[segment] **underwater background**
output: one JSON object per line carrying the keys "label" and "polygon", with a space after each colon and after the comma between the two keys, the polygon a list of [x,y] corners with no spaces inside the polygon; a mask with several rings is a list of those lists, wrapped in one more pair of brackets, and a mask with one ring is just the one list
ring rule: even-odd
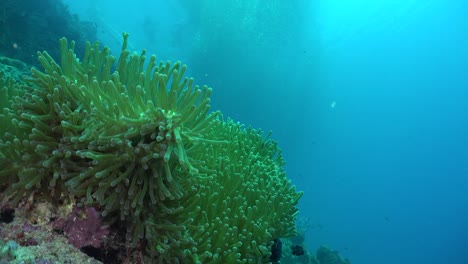
{"label": "underwater background", "polygon": [[283,150],[288,175],[303,195],[299,205],[300,212],[298,223],[305,236],[306,247],[312,252],[321,245],[328,245],[353,263],[369,264],[412,263],[468,263],[468,82],[468,2],[458,0],[384,0],[380,1],[360,0],[339,1],[275,0],[180,0],[168,1],[64,0],[70,11],[94,29],[98,40],[111,48],[114,56],[121,50],[122,32],[129,32],[129,49],[134,50],[146,49],[161,60],[180,60],[188,65],[188,76],[193,76],[196,83],[213,86],[212,109],[222,111],[223,115],[265,131],[273,131],[272,136]]}

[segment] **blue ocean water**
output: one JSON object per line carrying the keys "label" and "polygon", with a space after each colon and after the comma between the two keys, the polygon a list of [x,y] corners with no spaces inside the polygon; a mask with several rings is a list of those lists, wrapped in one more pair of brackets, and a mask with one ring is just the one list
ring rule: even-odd
{"label": "blue ocean water", "polygon": [[212,108],[221,110],[226,116],[272,133],[283,150],[288,174],[304,195],[300,204],[300,222],[304,229],[309,251],[325,243],[356,264],[437,263],[468,264],[468,102],[468,5],[466,1],[446,0],[384,0],[380,1],[360,0],[339,1],[275,0],[212,1],[206,0],[151,1],[67,0],[72,12],[78,13],[82,19],[95,21],[101,42],[118,54],[122,31],[130,32],[130,47],[136,50],[146,48],[161,59],[181,60],[189,65],[189,74],[195,77],[197,83],[210,85],[214,88]]}

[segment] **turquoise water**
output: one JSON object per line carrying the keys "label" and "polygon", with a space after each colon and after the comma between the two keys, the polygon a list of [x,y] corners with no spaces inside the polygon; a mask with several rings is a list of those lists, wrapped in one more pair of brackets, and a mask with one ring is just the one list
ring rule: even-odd
{"label": "turquoise water", "polygon": [[369,264],[412,263],[437,263],[468,264],[467,246],[468,242],[468,73],[468,4],[463,1],[448,0],[406,1],[335,0],[323,1],[280,0],[208,1],[118,1],[102,0],[68,1],[72,11],[96,23],[100,40],[117,53],[120,47],[120,32],[130,32],[131,47],[137,50],[147,48],[162,59],[181,60],[189,65],[189,72],[199,84],[207,84],[213,87],[213,108],[240,121],[265,130],[273,130],[273,136],[284,150],[288,173],[300,190],[305,192],[300,205],[300,223],[306,223],[306,242],[310,251],[323,244],[338,250],[353,263]]}

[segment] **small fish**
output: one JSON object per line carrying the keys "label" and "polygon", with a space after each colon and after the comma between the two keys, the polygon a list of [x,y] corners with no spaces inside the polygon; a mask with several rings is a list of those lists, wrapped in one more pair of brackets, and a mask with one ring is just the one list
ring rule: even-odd
{"label": "small fish", "polygon": [[291,246],[292,254],[295,256],[299,256],[304,255],[305,252],[304,251],[303,247],[298,245],[293,245],[295,246]]}

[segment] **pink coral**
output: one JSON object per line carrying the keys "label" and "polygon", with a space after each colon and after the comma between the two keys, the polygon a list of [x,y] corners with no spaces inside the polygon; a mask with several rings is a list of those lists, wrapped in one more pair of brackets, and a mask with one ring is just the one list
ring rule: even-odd
{"label": "pink coral", "polygon": [[91,246],[97,248],[101,246],[102,241],[106,238],[109,233],[109,226],[103,224],[102,219],[98,211],[93,207],[80,208],[75,205],[70,215],[67,219],[57,219],[54,223],[54,228],[63,229],[64,233],[71,244],[78,248],[81,248],[87,246]]}

